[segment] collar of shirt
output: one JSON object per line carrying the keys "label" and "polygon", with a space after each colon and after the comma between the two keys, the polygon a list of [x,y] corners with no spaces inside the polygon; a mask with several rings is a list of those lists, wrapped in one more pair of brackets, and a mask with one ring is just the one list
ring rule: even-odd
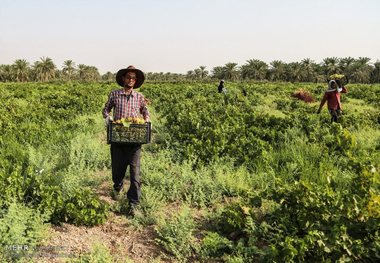
{"label": "collar of shirt", "polygon": [[[125,92],[124,88],[123,88],[118,91],[120,91],[119,94],[123,95],[128,96]],[[130,94],[133,98],[136,94],[136,93],[133,89],[132,92]]]}

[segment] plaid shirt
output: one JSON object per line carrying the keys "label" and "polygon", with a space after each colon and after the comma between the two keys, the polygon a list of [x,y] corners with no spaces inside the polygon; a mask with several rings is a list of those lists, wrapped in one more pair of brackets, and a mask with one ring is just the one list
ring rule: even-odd
{"label": "plaid shirt", "polygon": [[115,121],[122,118],[133,117],[137,117],[141,114],[145,120],[145,121],[149,121],[149,112],[146,106],[146,103],[143,95],[133,90],[129,97],[125,92],[123,88],[121,89],[112,91],[110,94],[108,99],[102,112],[105,119],[110,113],[113,108],[113,117]]}

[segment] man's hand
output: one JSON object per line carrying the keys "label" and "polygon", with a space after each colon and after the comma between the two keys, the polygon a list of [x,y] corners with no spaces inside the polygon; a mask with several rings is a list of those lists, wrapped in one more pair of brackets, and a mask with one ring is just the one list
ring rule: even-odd
{"label": "man's hand", "polygon": [[105,119],[105,126],[108,127],[109,123],[113,121],[113,117],[109,115],[109,117],[108,115]]}

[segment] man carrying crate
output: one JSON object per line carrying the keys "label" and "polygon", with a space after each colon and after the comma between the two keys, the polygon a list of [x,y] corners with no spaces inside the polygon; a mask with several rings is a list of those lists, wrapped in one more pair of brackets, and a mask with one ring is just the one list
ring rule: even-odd
{"label": "man carrying crate", "polygon": [[[319,108],[317,112],[318,114],[320,113],[322,108],[326,102],[327,100],[328,109],[330,113],[331,117],[331,122],[338,122],[339,118],[341,117],[342,111],[342,105],[340,99],[340,94],[343,93],[347,93],[347,89],[343,84],[343,83],[340,79],[336,79],[336,80],[333,79],[328,81],[328,90],[326,90],[320,104]],[[336,74],[329,77],[339,76],[343,76],[344,75],[339,75]],[[348,78],[346,78],[346,83],[348,83]]]}
{"label": "man carrying crate", "polygon": [[[111,92],[105,105],[102,112],[107,126],[114,120],[132,118],[136,118],[141,114],[146,122],[150,122],[150,117],[144,96],[141,93],[134,91],[142,85],[145,79],[144,73],[140,70],[132,66],[119,70],[116,75],[116,81],[122,88]],[[127,195],[129,202],[129,208],[127,213],[130,217],[134,215],[134,210],[139,201],[141,193],[140,168],[140,162],[141,144],[127,144],[111,143],[111,157],[112,169],[113,191],[112,195],[114,199],[118,199],[123,186],[123,180],[125,176],[128,165],[130,166],[130,186]],[[113,116],[109,115],[113,109]]]}

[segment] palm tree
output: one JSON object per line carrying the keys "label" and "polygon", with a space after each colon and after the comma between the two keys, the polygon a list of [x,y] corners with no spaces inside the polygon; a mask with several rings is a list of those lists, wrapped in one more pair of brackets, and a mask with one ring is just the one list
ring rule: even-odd
{"label": "palm tree", "polygon": [[201,77],[201,70],[198,68],[194,69],[193,71],[196,79],[200,79]]}
{"label": "palm tree", "polygon": [[93,66],[83,65],[85,64],[79,64],[78,67],[78,69],[80,80],[87,81],[96,81],[100,79],[100,75],[97,68]]}
{"label": "palm tree", "polygon": [[92,79],[94,81],[98,81],[101,77],[101,76],[97,67],[93,66],[91,66],[91,67]]}
{"label": "palm tree", "polygon": [[63,70],[56,69],[55,72],[55,79],[62,80],[64,79],[64,75],[62,71]]}
{"label": "palm tree", "polygon": [[[156,80],[155,77],[155,73],[151,72],[148,72],[144,75],[146,76],[146,80],[154,80],[152,81]],[[108,72],[104,75],[103,74],[103,79],[106,77],[104,77],[107,73],[108,75]]]}
{"label": "palm tree", "polygon": [[301,63],[297,62],[293,62],[288,64],[287,65],[287,79],[291,81],[292,82],[300,82],[302,79],[302,73],[303,69]]}
{"label": "palm tree", "polygon": [[195,78],[195,72],[193,70],[189,70],[188,72],[187,70],[186,77],[186,78],[190,80],[194,80]]}
{"label": "palm tree", "polygon": [[0,65],[0,81],[3,82],[8,82],[13,81],[13,73],[12,66],[10,65],[6,65],[2,64],[4,65]]}
{"label": "palm tree", "polygon": [[374,83],[380,83],[380,62],[378,59],[374,64],[374,68],[371,75],[371,82]]}
{"label": "palm tree", "polygon": [[83,64],[79,64],[78,67],[78,75],[80,80],[86,80],[88,73],[88,66],[87,66]]}
{"label": "palm tree", "polygon": [[347,57],[345,58],[341,58],[339,61],[339,66],[340,70],[343,74],[347,76],[351,76],[353,72],[353,65],[355,61],[355,59],[351,57]]}
{"label": "palm tree", "polygon": [[264,62],[260,60],[254,59],[249,59],[251,60],[247,60],[247,63],[241,67],[241,72],[243,80],[244,79],[250,79],[261,80],[265,79],[266,76],[268,71],[268,65]]}
{"label": "palm tree", "polygon": [[164,80],[166,81],[170,81],[172,78],[172,74],[170,72],[166,72],[164,75]]}
{"label": "palm tree", "polygon": [[283,62],[278,60],[275,60],[270,63],[271,68],[270,71],[270,76],[271,80],[277,81],[282,80],[282,81],[286,80],[286,67],[287,67],[286,63]]}
{"label": "palm tree", "polygon": [[316,65],[313,60],[309,59],[311,58],[306,58],[301,61],[302,71],[302,81],[311,82],[315,80],[317,74],[316,73]]}
{"label": "palm tree", "polygon": [[24,59],[17,59],[12,66],[13,71],[17,82],[24,82],[28,80],[29,70],[29,63]]}
{"label": "palm tree", "polygon": [[75,71],[75,63],[71,60],[67,60],[63,62],[62,74],[63,73],[65,75],[67,80],[71,80],[73,75],[74,75]]}
{"label": "palm tree", "polygon": [[219,66],[212,68],[212,77],[216,78],[217,79],[224,79],[225,77],[225,71],[223,67]]}
{"label": "palm tree", "polygon": [[[102,80],[107,81],[113,81],[115,78],[115,74],[112,73],[108,71],[109,72],[107,72],[103,75],[102,76]],[[147,79],[151,79],[151,73],[147,73]]]}
{"label": "palm tree", "polygon": [[36,61],[34,64],[34,70],[36,75],[36,79],[39,81],[48,81],[54,78],[55,76],[55,71],[56,67],[51,58],[45,57],[40,58],[41,61]]}
{"label": "palm tree", "polygon": [[240,73],[238,69],[237,68],[238,63],[228,63],[223,67],[224,69],[224,78],[230,80],[235,80],[239,79],[239,75]]}
{"label": "palm tree", "polygon": [[200,78],[203,79],[207,77],[208,75],[208,71],[206,70],[206,66],[199,66],[200,74]]}
{"label": "palm tree", "polygon": [[365,57],[360,57],[354,62],[353,67],[353,71],[352,76],[351,76],[354,82],[364,83],[368,83],[370,80],[372,69],[373,68],[369,65],[370,59],[371,58]]}
{"label": "palm tree", "polygon": [[322,83],[326,82],[326,77],[325,68],[322,64],[322,63],[318,64],[315,64],[315,74],[316,74],[315,78],[315,82],[318,83]]}
{"label": "palm tree", "polygon": [[322,68],[323,66],[326,75],[328,76],[332,74],[338,73],[342,73],[341,72],[338,65],[338,61],[339,61],[337,57],[330,57],[332,58],[327,58],[323,59]]}

